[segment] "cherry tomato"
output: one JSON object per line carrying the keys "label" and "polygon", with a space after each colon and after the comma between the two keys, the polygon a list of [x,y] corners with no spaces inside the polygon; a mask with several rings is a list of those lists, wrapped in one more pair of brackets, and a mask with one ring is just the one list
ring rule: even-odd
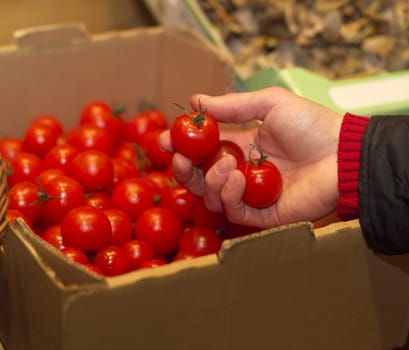
{"label": "cherry tomato", "polygon": [[222,241],[220,237],[216,232],[216,231],[207,227],[199,226],[191,226],[185,230],[180,240],[178,247],[180,252],[189,252],[196,256],[200,256],[215,253],[217,253],[220,249]]}
{"label": "cherry tomato", "polygon": [[18,210],[24,214],[28,219],[30,223],[35,224],[42,218],[43,214],[43,204],[38,195],[40,190],[37,184],[33,182],[29,181],[22,181],[13,185],[8,192],[8,199],[9,201],[8,208]]}
{"label": "cherry tomato", "polygon": [[245,160],[245,156],[243,151],[237,144],[232,141],[228,140],[220,140],[218,145],[216,149],[208,156],[202,161],[202,167],[204,174],[208,171],[210,167],[223,157],[227,155],[232,155],[236,160],[238,165]]}
{"label": "cherry tomato", "polygon": [[121,249],[130,261],[133,269],[138,269],[146,261],[150,259],[154,258],[154,252],[151,246],[147,242],[135,239],[133,239],[126,242],[122,245]]}
{"label": "cherry tomato", "polygon": [[226,216],[223,212],[218,212],[210,211],[205,205],[202,197],[199,197],[198,200],[192,203],[192,223],[196,226],[204,226],[213,229],[217,230],[222,229],[226,225],[228,221]]}
{"label": "cherry tomato", "polygon": [[124,120],[120,114],[114,114],[110,106],[106,103],[102,101],[91,101],[85,105],[81,111],[79,121],[79,125],[88,124],[92,124],[100,128],[105,129],[111,134],[114,144],[117,144],[121,139],[123,131],[124,125]]}
{"label": "cherry tomato", "polygon": [[48,114],[43,114],[35,117],[32,122],[31,125],[43,125],[52,130],[53,130],[54,133],[59,135],[63,134],[63,127],[61,122],[56,116]]}
{"label": "cherry tomato", "polygon": [[85,150],[79,152],[72,160],[68,173],[83,186],[85,192],[103,191],[112,185],[114,170],[111,158],[103,152],[96,150]]}
{"label": "cherry tomato", "polygon": [[168,209],[157,207],[153,207],[142,212],[136,220],[135,225],[135,238],[145,241],[150,244],[157,255],[165,255],[173,252],[177,248],[178,242],[183,232],[182,222],[178,216],[172,211]]}
{"label": "cherry tomato", "polygon": [[39,179],[41,183],[46,183],[50,181],[57,176],[66,175],[64,171],[59,168],[48,168],[40,173],[38,176],[38,181]]}
{"label": "cherry tomato", "polygon": [[161,134],[162,130],[159,129],[154,131],[150,132],[145,136],[141,145],[142,149],[146,151],[145,156],[150,160],[152,169],[160,170],[164,169],[171,164],[173,155],[172,153],[161,148],[159,141],[159,135]]}
{"label": "cherry tomato", "polygon": [[175,185],[173,186],[169,186],[161,191],[160,200],[158,206],[174,211],[180,218],[184,223],[192,221],[192,212],[193,204],[200,198],[191,192],[185,187],[181,185]]}
{"label": "cherry tomato", "polygon": [[42,193],[40,194],[40,198],[43,204],[43,215],[46,225],[60,223],[65,215],[71,210],[84,204],[85,198],[83,189],[80,183],[71,177],[65,175],[61,175],[42,183]]}
{"label": "cherry tomato", "polygon": [[155,198],[157,191],[156,186],[151,182],[143,178],[134,178],[125,179],[116,184],[112,190],[111,198],[113,206],[125,212],[133,222],[145,210],[154,206]]}
{"label": "cherry tomato", "polygon": [[157,267],[168,264],[167,263],[167,262],[161,259],[153,258],[145,261],[140,265],[139,269],[144,269]]}
{"label": "cherry tomato", "polygon": [[139,177],[140,176],[140,172],[139,171],[132,162],[120,157],[114,157],[116,158],[112,158],[113,170],[113,178],[110,191],[117,183],[127,178],[135,177]]}
{"label": "cherry tomato", "polygon": [[13,137],[5,137],[0,139],[0,154],[2,155],[4,159],[12,159],[16,157],[19,153],[23,152],[23,140],[19,138]]}
{"label": "cherry tomato", "polygon": [[133,238],[133,227],[132,222],[126,213],[116,208],[109,208],[102,211],[106,214],[111,224],[112,234],[111,245],[121,246]]}
{"label": "cherry tomato", "polygon": [[33,229],[33,225],[29,219],[24,213],[17,209],[14,209],[8,208],[6,213],[6,217],[8,221],[12,226],[17,218],[21,218],[31,229]]}
{"label": "cherry tomato", "polygon": [[33,153],[41,158],[43,158],[50,149],[56,145],[61,133],[43,123],[34,123],[29,126],[26,130],[23,139],[23,147],[25,151]]}
{"label": "cherry tomato", "polygon": [[125,139],[129,142],[136,143],[140,145],[147,134],[152,131],[157,130],[164,130],[167,126],[167,118],[159,111],[149,110],[151,111],[147,111],[141,112],[132,116],[125,124]]}
{"label": "cherry tomato", "polygon": [[74,262],[81,264],[85,264],[89,263],[88,256],[80,249],[72,247],[64,247],[59,250],[65,255],[65,256]]}
{"label": "cherry tomato", "polygon": [[45,169],[44,164],[42,159],[36,155],[28,152],[22,152],[13,159],[9,160],[7,166],[11,166],[8,170],[8,184],[11,186],[19,182],[24,181],[28,181],[35,182],[36,177]]}
{"label": "cherry tomato", "polygon": [[176,183],[174,179],[166,173],[162,171],[155,170],[151,171],[150,171],[144,175],[144,178],[150,181],[155,184],[159,192],[159,193],[163,190],[169,187],[174,185]]}
{"label": "cherry tomato", "polygon": [[84,266],[90,270],[91,271],[99,275],[103,275],[103,273],[101,269],[96,265],[92,263],[87,263],[82,265]]}
{"label": "cherry tomato", "polygon": [[219,127],[217,121],[210,115],[200,110],[198,111],[187,112],[177,117],[172,124],[170,130],[170,135],[172,144],[175,150],[190,159],[196,164],[213,152],[216,148],[219,142]]}
{"label": "cherry tomato", "polygon": [[113,207],[112,202],[110,197],[106,194],[102,192],[95,192],[85,196],[85,204],[100,210],[103,210],[108,209]]}
{"label": "cherry tomato", "polygon": [[193,259],[199,256],[195,253],[190,251],[180,251],[173,257],[172,261],[189,260]]}
{"label": "cherry tomato", "polygon": [[135,143],[127,142],[123,142],[115,149],[114,156],[119,158],[123,158],[127,160],[134,165],[140,174],[142,174],[150,170],[151,170],[151,162],[147,156],[145,150],[139,145]]}
{"label": "cherry tomato", "polygon": [[113,140],[111,134],[105,129],[103,129],[91,124],[84,124],[75,127],[68,131],[65,135],[66,142],[70,144],[76,148],[80,151],[87,150],[97,150],[105,153],[111,156],[114,148]]}
{"label": "cherry tomato", "polygon": [[86,251],[96,251],[106,246],[111,242],[112,236],[112,231],[109,219],[103,211],[87,206],[80,206],[73,209],[66,214],[61,225],[61,230],[63,238],[63,245],[73,247]]}
{"label": "cherry tomato", "polygon": [[61,232],[61,227],[60,223],[55,225],[49,226],[43,233],[41,236],[43,240],[60,250],[65,247],[63,243],[63,238]]}
{"label": "cherry tomato", "polygon": [[66,144],[61,144],[57,145],[50,149],[44,157],[44,163],[46,168],[59,168],[66,173],[68,172],[71,162],[75,156],[78,152],[77,148],[69,144],[65,143]]}
{"label": "cherry tomato", "polygon": [[281,194],[283,182],[281,174],[276,165],[266,159],[267,158],[259,147],[255,147],[261,156],[255,159],[248,157],[250,159],[239,164],[238,168],[244,175],[246,180],[246,184],[243,196],[243,202],[251,207],[260,208],[267,207],[275,203]]}
{"label": "cherry tomato", "polygon": [[119,247],[115,246],[107,246],[98,250],[93,259],[93,263],[102,271],[103,275],[108,276],[115,276],[123,274],[128,272],[132,270],[131,264],[129,260]]}

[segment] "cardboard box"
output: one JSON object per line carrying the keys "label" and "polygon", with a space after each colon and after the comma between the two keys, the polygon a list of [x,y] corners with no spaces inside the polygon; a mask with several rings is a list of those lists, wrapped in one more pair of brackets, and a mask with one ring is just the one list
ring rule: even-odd
{"label": "cardboard box", "polygon": [[[67,350],[136,349],[207,349],[240,350],[301,349],[368,350],[387,349],[403,344],[409,324],[409,257],[379,257],[368,251],[357,222],[351,221],[313,229],[312,223],[300,223],[267,230],[245,237],[225,241],[220,253],[111,278],[98,277],[80,266],[68,261],[58,252],[35,235],[21,222],[7,229],[0,259],[0,337],[8,350],[44,349]],[[89,37],[83,27],[70,25],[63,27],[48,27],[18,33],[15,47],[3,48],[0,53],[0,94],[3,102],[0,106],[0,120],[3,134],[19,135],[32,116],[46,112],[58,115],[67,127],[74,124],[80,106],[91,99],[97,98],[126,103],[135,112],[141,100],[153,101],[172,118],[175,112],[172,102],[187,102],[191,94],[199,91],[211,94],[220,94],[231,90],[234,73],[229,59],[192,34],[160,28],[140,29]]]}

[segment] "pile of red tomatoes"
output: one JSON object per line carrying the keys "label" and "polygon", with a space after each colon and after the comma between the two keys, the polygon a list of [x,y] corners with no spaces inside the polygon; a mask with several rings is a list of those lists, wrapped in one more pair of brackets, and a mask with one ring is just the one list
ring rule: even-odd
{"label": "pile of red tomatoes", "polygon": [[41,115],[34,118],[26,128],[22,137],[5,137],[0,140],[0,151],[7,174],[9,204],[7,217],[12,224],[17,216],[22,218],[34,233],[53,246],[68,258],[87,267],[94,272],[107,276],[115,276],[135,270],[159,266],[181,259],[189,259],[219,251],[223,239],[249,232],[248,228],[231,224],[222,213],[209,212],[204,205],[202,198],[194,195],[174,180],[171,167],[172,153],[162,150],[159,144],[159,134],[168,127],[168,118],[157,109],[147,110],[127,118],[103,101],[91,101],[79,112],[78,123],[67,131],[56,116],[50,115]]}

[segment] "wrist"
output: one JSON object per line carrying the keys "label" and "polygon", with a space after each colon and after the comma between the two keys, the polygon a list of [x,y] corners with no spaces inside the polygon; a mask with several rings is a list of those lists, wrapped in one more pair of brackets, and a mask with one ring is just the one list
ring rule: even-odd
{"label": "wrist", "polygon": [[339,197],[337,201],[337,206],[336,210],[339,217],[344,220],[352,219],[358,217],[358,182],[359,176],[360,158],[362,138],[369,119],[368,117],[358,116],[347,112],[344,117],[341,125],[338,148],[338,185]]}

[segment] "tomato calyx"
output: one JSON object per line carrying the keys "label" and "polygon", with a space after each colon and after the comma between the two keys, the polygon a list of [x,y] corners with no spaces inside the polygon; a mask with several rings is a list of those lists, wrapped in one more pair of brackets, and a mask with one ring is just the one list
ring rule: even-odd
{"label": "tomato calyx", "polygon": [[198,128],[200,128],[205,120],[206,120],[206,116],[204,114],[203,109],[202,111],[200,100],[199,103],[199,110],[198,110],[196,115],[195,116],[190,113],[189,112],[186,108],[176,103],[172,103],[174,104],[184,111],[187,116],[191,119]]}
{"label": "tomato calyx", "polygon": [[40,190],[40,191],[37,192],[37,195],[38,199],[32,203],[30,204],[33,205],[38,204],[42,204],[50,200],[59,200],[62,198],[58,197],[54,197],[49,195],[46,191],[41,181],[36,176],[36,182]]}
{"label": "tomato calyx", "polygon": [[[261,166],[268,157],[269,156],[265,155],[261,147],[257,145],[251,144],[250,147],[248,155],[249,159],[249,163],[250,163],[255,166]],[[253,151],[257,151],[259,155],[259,158],[252,158],[251,154],[252,156]]]}

